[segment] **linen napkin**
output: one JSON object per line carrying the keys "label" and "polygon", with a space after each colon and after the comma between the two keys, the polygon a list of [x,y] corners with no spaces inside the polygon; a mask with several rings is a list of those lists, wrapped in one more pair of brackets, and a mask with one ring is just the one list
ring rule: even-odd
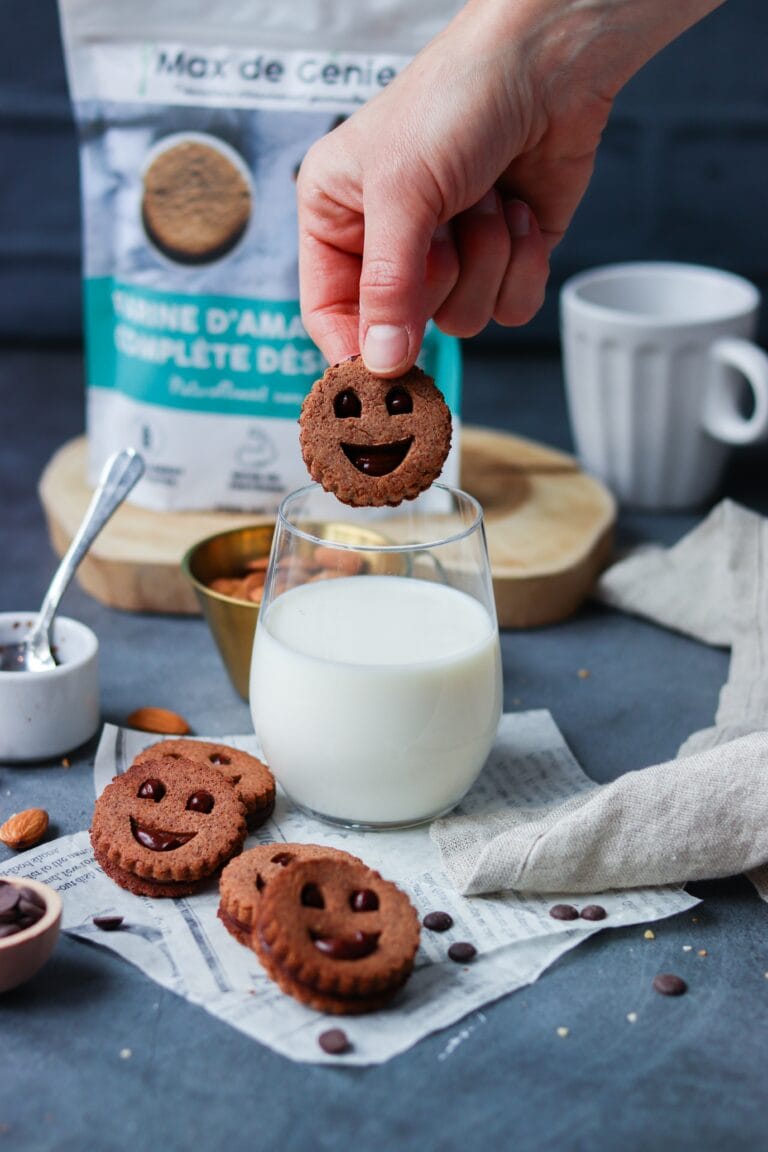
{"label": "linen napkin", "polygon": [[536,892],[587,892],[717,878],[746,871],[762,898],[768,902],[768,520],[731,501],[724,501],[673,548],[644,547],[608,569],[595,591],[601,601],[684,633],[705,643],[731,648],[730,674],[722,690],[713,726],[689,736],[673,761],[632,772],[562,804],[534,808],[512,805],[493,812],[442,818],[433,824],[431,833],[454,885],[465,895],[508,889]]}

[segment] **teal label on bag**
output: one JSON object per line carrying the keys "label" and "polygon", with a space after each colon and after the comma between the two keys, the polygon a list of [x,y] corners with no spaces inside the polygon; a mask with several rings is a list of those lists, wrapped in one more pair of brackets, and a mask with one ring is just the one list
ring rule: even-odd
{"label": "teal label on bag", "polygon": [[[85,309],[87,333],[87,376],[89,386],[116,390],[142,403],[199,412],[256,417],[298,418],[304,396],[325,369],[325,362],[302,325],[298,301],[268,301],[216,295],[187,296],[128,284],[108,276],[85,281]],[[426,337],[420,364],[437,381],[452,411],[458,412],[460,393],[460,360],[457,341],[431,328]]]}

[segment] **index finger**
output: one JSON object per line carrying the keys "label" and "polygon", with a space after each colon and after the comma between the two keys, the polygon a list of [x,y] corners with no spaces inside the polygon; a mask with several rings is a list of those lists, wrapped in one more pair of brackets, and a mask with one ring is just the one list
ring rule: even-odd
{"label": "index finger", "polygon": [[316,343],[329,363],[334,364],[359,351],[359,285],[362,261],[361,255],[343,250],[301,228],[299,247],[299,272],[302,321],[310,338]]}

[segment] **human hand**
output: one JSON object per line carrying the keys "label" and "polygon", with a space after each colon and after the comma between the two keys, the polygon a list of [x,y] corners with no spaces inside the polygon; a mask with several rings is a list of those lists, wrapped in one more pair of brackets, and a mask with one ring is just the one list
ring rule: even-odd
{"label": "human hand", "polygon": [[428,318],[445,331],[462,337],[476,334],[492,318],[504,325],[524,325],[543,303],[551,252],[564,233],[589,182],[600,137],[619,87],[658,49],[721,0],[605,0],[588,6],[571,0],[472,0],[387,88],[311,149],[301,166],[298,182],[302,316],[307,330],[331,364],[361,349],[367,367],[380,375],[397,375],[415,363]]}

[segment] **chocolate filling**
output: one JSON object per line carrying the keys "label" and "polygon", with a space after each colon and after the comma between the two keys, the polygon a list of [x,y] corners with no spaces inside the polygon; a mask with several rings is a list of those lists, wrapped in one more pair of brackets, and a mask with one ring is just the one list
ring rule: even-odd
{"label": "chocolate filling", "polygon": [[218,914],[223,923],[232,927],[244,935],[249,936],[251,931],[251,925],[240,920],[220,905],[218,910]]}
{"label": "chocolate filling", "polygon": [[273,797],[265,805],[246,812],[246,819],[247,827],[252,830],[265,822],[274,810],[275,802]]}
{"label": "chocolate filling", "polygon": [[[406,984],[410,974],[410,970],[402,975],[392,986],[366,993],[344,993],[339,991],[325,992],[310,983],[299,979],[282,965],[275,966],[283,975],[287,975],[291,982],[308,991],[340,1004],[346,1003],[350,1005],[367,1004],[372,1000],[377,1002],[388,1000]],[[272,951],[264,938],[263,931],[258,932],[260,946],[267,958],[273,960]]]}
{"label": "chocolate filling", "polygon": [[172,851],[181,847],[193,839],[196,833],[173,832],[152,828],[131,817],[131,829],[134,839],[143,846],[153,851],[161,852]]}
{"label": "chocolate filling", "polygon": [[163,880],[141,875],[113,865],[112,872],[126,881],[135,881],[147,886],[165,889],[178,889],[181,895],[188,892],[190,888],[200,888],[203,878],[191,881],[177,881],[170,879]]}
{"label": "chocolate filling", "polygon": [[311,932],[310,936],[315,947],[323,954],[332,959],[343,960],[357,960],[371,955],[377,948],[380,932],[368,933],[357,931],[348,937],[325,937]]}
{"label": "chocolate filling", "polygon": [[375,477],[384,476],[394,471],[403,462],[409,451],[413,441],[413,436],[404,440],[377,445],[355,445],[341,442],[341,447],[345,455],[355,468],[363,474]]}

